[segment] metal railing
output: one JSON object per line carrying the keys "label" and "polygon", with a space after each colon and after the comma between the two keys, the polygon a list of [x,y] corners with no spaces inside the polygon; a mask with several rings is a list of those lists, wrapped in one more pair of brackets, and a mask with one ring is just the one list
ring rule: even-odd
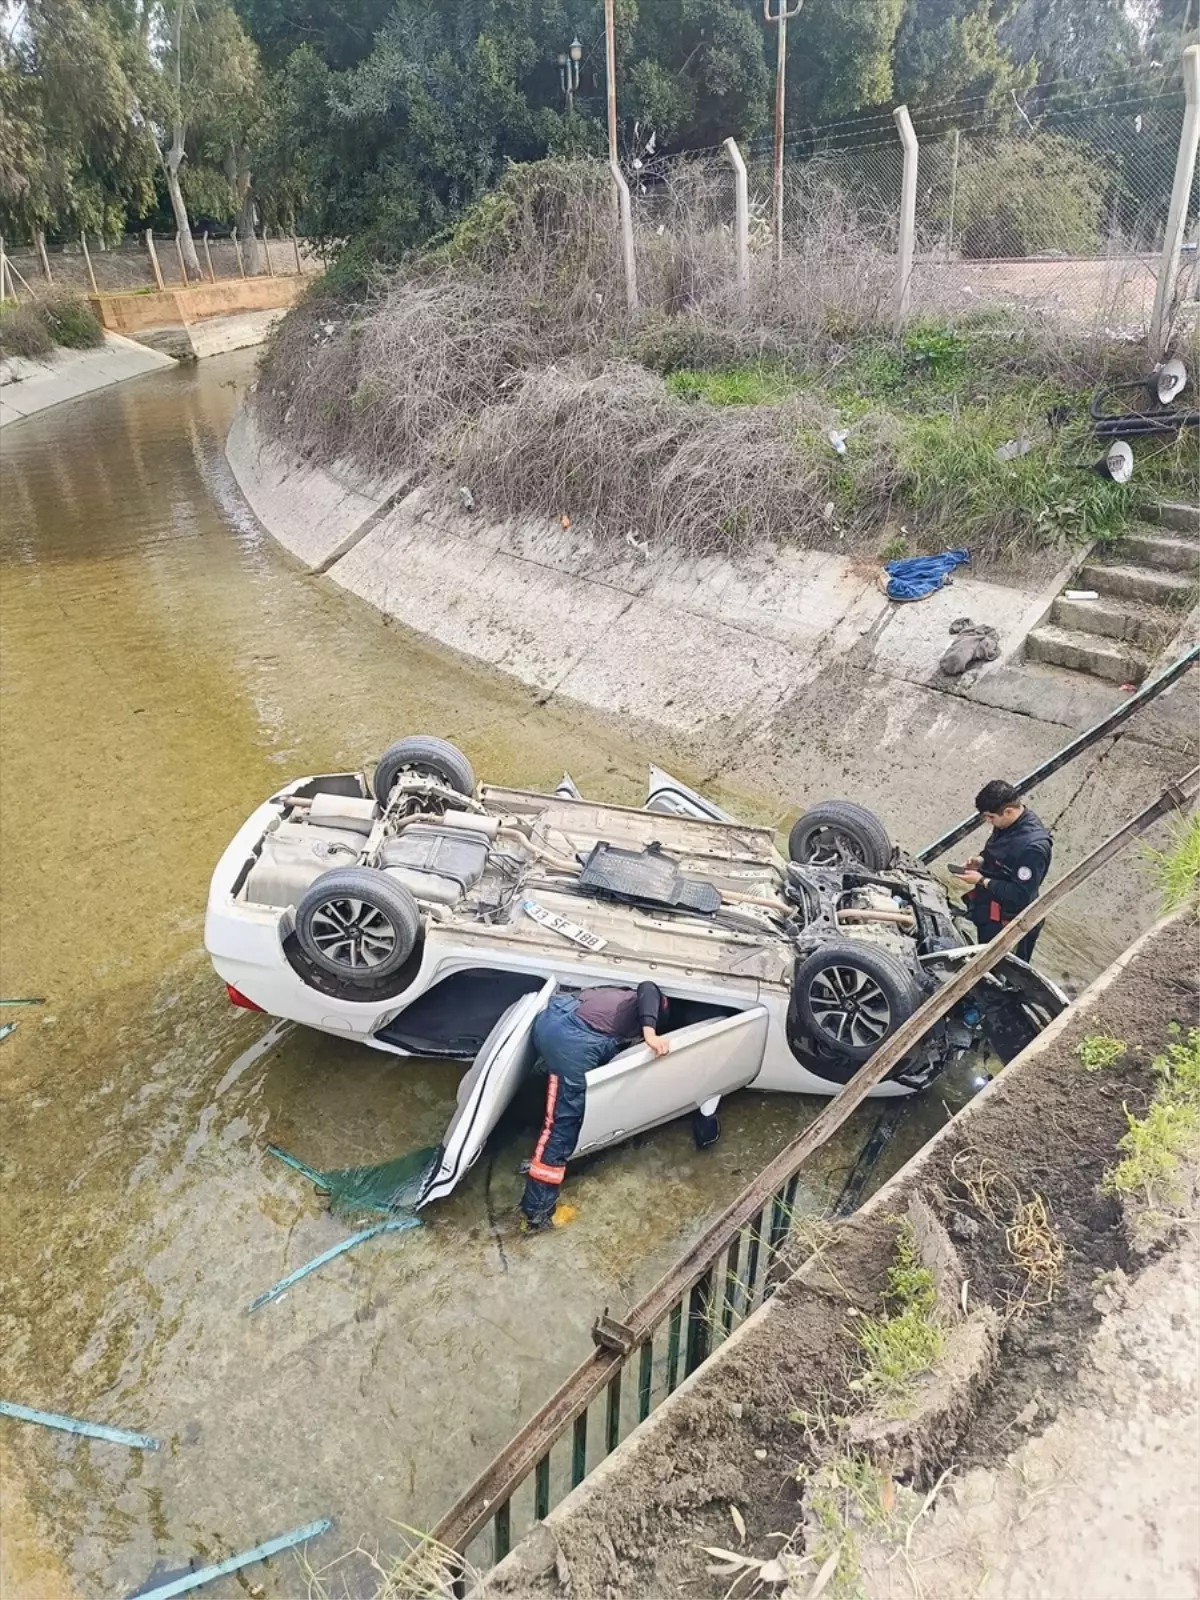
{"label": "metal railing", "polygon": [[475,1481],[427,1538],[424,1553],[451,1564],[450,1580],[461,1593],[464,1569],[484,1569],[502,1559],[516,1542],[574,1488],[769,1296],[778,1257],[791,1229],[800,1169],[920,1040],[1061,901],[1159,819],[1194,802],[1200,783],[1200,768],[1194,768],[1048,888],[900,1026],[801,1135],[791,1142],[706,1230],[686,1254],[619,1323],[605,1313],[592,1328],[596,1348]]}

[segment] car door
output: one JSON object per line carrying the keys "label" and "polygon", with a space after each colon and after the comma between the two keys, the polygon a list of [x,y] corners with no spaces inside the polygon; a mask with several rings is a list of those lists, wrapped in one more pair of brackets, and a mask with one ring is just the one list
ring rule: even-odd
{"label": "car door", "polygon": [[633,1046],[588,1074],[586,1109],[576,1153],[597,1150],[690,1112],[713,1097],[725,1095],[752,1082],[760,1070],[768,1033],[768,1011],[761,1004],[727,1017],[696,1023],[670,1033],[671,1051],[659,1058],[643,1042]]}
{"label": "car door", "polygon": [[480,1155],[489,1136],[512,1099],[531,1064],[534,1050],[532,1031],[537,1017],[550,1004],[557,982],[550,978],[540,989],[520,997],[502,1014],[458,1088],[457,1108],[445,1134],[439,1154],[417,1197],[416,1210],[451,1193]]}

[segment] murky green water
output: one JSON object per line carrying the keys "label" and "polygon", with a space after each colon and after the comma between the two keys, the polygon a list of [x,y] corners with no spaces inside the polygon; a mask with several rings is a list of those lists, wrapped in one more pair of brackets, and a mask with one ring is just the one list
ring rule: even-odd
{"label": "murky green water", "polygon": [[[21,1025],[0,1047],[4,1101],[0,1395],[162,1437],[166,1448],[149,1456],[1,1420],[5,1597],[125,1595],[152,1571],[214,1560],[320,1515],[338,1519],[318,1554],[396,1545],[395,1524],[428,1525],[588,1350],[590,1322],[606,1304],[618,1315],[819,1107],[796,1099],[741,1096],[726,1107],[722,1144],[699,1156],[684,1124],[602,1157],[569,1181],[575,1221],[552,1235],[523,1241],[510,1231],[527,1137],[516,1128],[422,1231],[371,1241],[249,1317],[253,1296],[346,1234],[302,1178],[263,1154],[272,1141],[321,1169],[380,1161],[440,1139],[459,1078],[455,1066],[403,1062],[230,1009],[200,947],[207,880],[218,854],[249,810],[291,774],[357,766],[399,735],[424,730],[455,738],[489,779],[545,785],[569,767],[586,793],[636,801],[650,754],[598,718],[537,706],[531,694],[421,645],[327,582],[305,577],[260,530],[240,501],[223,461],[222,439],[253,362],[240,356],[139,381],[21,423],[3,435],[0,752],[3,883],[0,932],[3,994],[47,996],[45,1008],[4,1012]],[[822,1209],[837,1192],[875,1114],[870,1110],[805,1178],[804,1203]],[[272,1597],[304,1592],[287,1558],[204,1592],[233,1597],[261,1580]],[[934,1099],[888,1151],[889,1169],[945,1114]]]}

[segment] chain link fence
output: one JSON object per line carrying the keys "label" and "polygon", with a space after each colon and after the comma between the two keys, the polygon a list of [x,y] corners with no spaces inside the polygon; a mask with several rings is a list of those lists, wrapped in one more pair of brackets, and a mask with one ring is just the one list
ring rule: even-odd
{"label": "chain link fence", "polygon": [[[157,286],[149,251],[143,235],[130,236],[104,249],[94,239],[87,242],[87,257],[80,241],[47,247],[48,280],[39,254],[30,244],[4,245],[12,290],[20,300],[61,290],[86,295],[94,288],[101,293],[132,293]],[[319,274],[327,264],[306,241],[289,238],[258,238],[252,255],[249,243],[228,237],[194,241],[204,281],[229,281],[253,275]],[[154,245],[164,285],[169,290],[182,287],[186,280],[174,234],[154,234]]]}
{"label": "chain link fence", "polygon": [[[1023,107],[1014,101],[995,109],[969,102],[913,113],[919,144],[914,253],[907,314],[953,323],[994,317],[1059,325],[1067,332],[1133,339],[1146,336],[1153,306],[1185,108],[1181,77],[1160,74],[1146,86],[1098,96],[1059,85]],[[805,297],[827,317],[843,317],[849,328],[891,319],[900,228],[903,151],[890,113],[789,137],[785,149],[782,278],[775,280],[772,146],[758,141],[747,146],[751,297]],[[633,162],[631,174],[639,271],[645,273],[651,305],[663,300],[657,267],[667,237],[687,262],[665,309],[698,300],[734,268],[735,190],[733,169],[721,149]],[[1200,226],[1200,172],[1193,172],[1177,301],[1196,300]]]}

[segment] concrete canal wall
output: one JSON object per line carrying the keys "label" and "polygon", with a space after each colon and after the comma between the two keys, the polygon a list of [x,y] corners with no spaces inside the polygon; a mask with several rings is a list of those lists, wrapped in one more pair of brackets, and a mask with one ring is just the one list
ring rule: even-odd
{"label": "concrete canal wall", "polygon": [[174,364],[170,357],[123,336],[108,333],[102,348],[76,351],[62,350],[43,362],[13,358],[0,362],[0,427],[63,402]]}
{"label": "concrete canal wall", "polygon": [[[344,464],[317,468],[261,434],[250,403],[235,418],[226,453],[244,495],[264,526],[294,555],[409,628],[523,680],[542,701],[563,696],[602,709],[650,732],[666,730],[716,791],[779,796],[778,824],[810,801],[840,793],[878,809],[901,844],[916,848],[964,814],[983,779],[1026,772],[1117,703],[1119,693],[1073,673],[1021,664],[1020,645],[1062,586],[1062,571],[997,582],[968,577],[916,605],[896,606],[880,592],[873,564],[800,548],[765,551],[741,561],[602,549],[583,535],[551,523],[499,524],[447,510],[402,478],[372,483]],[[1187,765],[1183,752],[1194,746],[1195,686],[1187,677],[1126,729],[1039,789],[1036,807],[1054,830],[1062,862],[1074,859]],[[1065,943],[1055,966],[1067,976],[1092,976],[1153,919],[1153,895],[1138,861],[1114,863],[1088,897],[1106,905],[1101,918],[1076,905],[1055,921]],[[966,686],[937,672],[951,620],[967,614],[999,629],[1003,654]]]}
{"label": "concrete canal wall", "polygon": [[126,294],[89,295],[89,302],[105,330],[128,336],[177,358],[194,359],[261,343],[274,320],[299,299],[310,278],[305,274],[287,274],[201,284],[158,291],[143,290]]}

